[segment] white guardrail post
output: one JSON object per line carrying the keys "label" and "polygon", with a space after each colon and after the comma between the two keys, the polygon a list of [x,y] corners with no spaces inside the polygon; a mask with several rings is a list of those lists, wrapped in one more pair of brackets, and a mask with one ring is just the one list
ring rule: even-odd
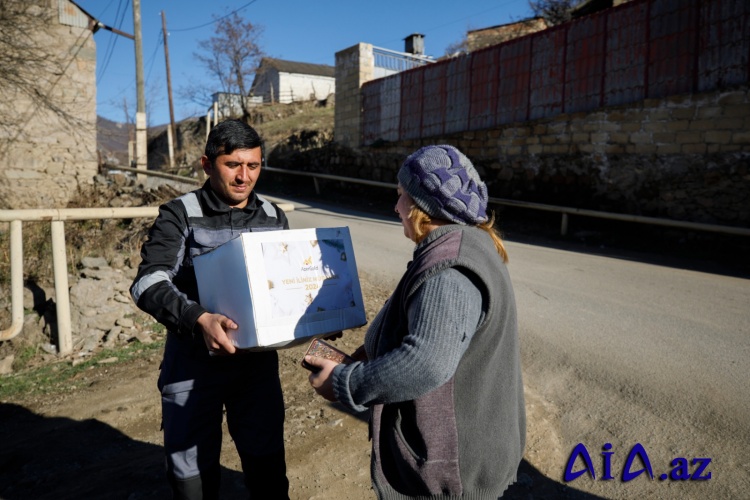
{"label": "white guardrail post", "polygon": [[52,220],[51,225],[52,253],[53,261],[54,278],[57,319],[58,343],[58,349],[60,354],[66,354],[72,352],[72,337],[71,318],[68,280],[67,263],[65,241],[64,222],[60,220]]}
{"label": "white guardrail post", "polygon": [[8,340],[13,338],[21,332],[24,318],[23,301],[23,267],[22,258],[23,254],[22,233],[22,221],[13,219],[10,223],[10,257],[11,291],[11,326],[0,332],[0,341]]}

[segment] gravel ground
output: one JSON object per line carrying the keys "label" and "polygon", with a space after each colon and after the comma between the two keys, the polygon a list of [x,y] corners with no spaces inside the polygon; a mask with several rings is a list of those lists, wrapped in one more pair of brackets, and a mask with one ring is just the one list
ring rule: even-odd
{"label": "gravel ground", "polygon": [[[22,499],[111,498],[139,499],[168,497],[169,493],[163,471],[160,424],[160,401],[156,384],[161,353],[155,353],[118,364],[101,363],[80,374],[64,394],[22,395],[11,401],[0,401],[0,443],[0,498],[8,500]],[[367,438],[366,414],[353,414],[316,396],[307,381],[308,372],[298,365],[306,345],[280,350],[280,372],[285,395],[286,412],[285,435],[291,499],[343,500],[375,498],[370,485],[369,461],[370,444]],[[559,453],[550,453],[549,439],[555,435],[551,420],[545,417],[545,404],[529,392],[527,396],[529,423],[527,455],[521,467],[520,481],[508,491],[509,498],[585,498],[548,477],[560,463]],[[239,461],[229,436],[224,432],[222,498],[242,498],[244,489]],[[391,292],[371,284],[366,275],[361,278],[369,320]],[[349,331],[334,343],[343,350],[351,352],[362,343],[364,328]]]}

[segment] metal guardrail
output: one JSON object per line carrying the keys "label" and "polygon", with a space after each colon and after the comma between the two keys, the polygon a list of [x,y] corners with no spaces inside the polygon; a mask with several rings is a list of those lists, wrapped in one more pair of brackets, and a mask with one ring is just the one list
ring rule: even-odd
{"label": "metal guardrail", "polygon": [[374,66],[394,72],[399,72],[422,66],[436,62],[434,58],[427,56],[401,52],[391,50],[373,46]]}
{"label": "metal guardrail", "polygon": [[147,170],[128,167],[122,167],[119,166],[115,167],[105,167],[106,173],[115,173],[119,171],[139,174],[137,175],[152,176],[192,184],[198,185],[202,183],[202,181],[191,177],[175,175],[155,170]]}
{"label": "metal guardrail", "polygon": [[127,207],[123,208],[38,209],[14,210],[0,210],[0,222],[10,222],[11,303],[11,326],[0,332],[0,341],[9,340],[21,333],[24,318],[23,299],[23,261],[22,222],[27,221],[50,221],[51,225],[53,272],[55,285],[58,343],[59,353],[64,355],[72,352],[72,338],[70,306],[64,226],[66,220],[154,217],[158,214],[158,207]]}
{"label": "metal guardrail", "polygon": [[[746,228],[693,222],[642,216],[615,213],[552,205],[490,197],[489,203],[495,205],[501,205],[535,210],[555,212],[560,213],[562,218],[560,231],[563,236],[567,234],[569,220],[569,216],[573,215],[647,224],[685,229],[699,231],[704,231],[745,236],[750,236],[750,228]],[[396,190],[397,184],[311,172],[303,172],[271,167],[264,167],[266,171],[285,174],[312,177],[317,195],[321,192],[318,179],[323,179],[367,185],[392,189]]]}

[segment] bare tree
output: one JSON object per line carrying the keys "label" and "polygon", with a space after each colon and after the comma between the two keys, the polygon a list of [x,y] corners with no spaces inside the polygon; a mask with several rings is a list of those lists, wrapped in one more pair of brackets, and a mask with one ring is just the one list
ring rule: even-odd
{"label": "bare tree", "polygon": [[455,41],[448,45],[445,50],[445,56],[454,57],[467,54],[469,52],[468,41],[466,37],[465,37],[460,40]]}
{"label": "bare tree", "polygon": [[212,86],[197,84],[182,91],[183,95],[200,104],[209,104],[208,96],[218,91],[240,95],[242,108],[243,118],[247,119],[250,114],[247,99],[253,76],[264,54],[258,43],[264,28],[244,19],[236,13],[221,18],[215,17],[214,36],[206,40],[200,41],[198,45],[200,52],[193,55],[215,79]]}
{"label": "bare tree", "polygon": [[580,4],[583,0],[529,0],[529,5],[535,16],[544,18],[550,26],[557,25],[569,21],[571,18],[570,10]]}
{"label": "bare tree", "polygon": [[70,125],[73,130],[78,126],[82,125],[81,120],[69,112],[70,102],[65,102],[51,92],[72,61],[71,57],[57,58],[40,41],[39,33],[44,33],[52,22],[50,9],[46,8],[47,2],[16,0],[0,0],[0,86],[5,104],[6,112],[0,113],[0,133],[6,142],[19,139],[23,133],[25,123],[39,112],[51,113]]}

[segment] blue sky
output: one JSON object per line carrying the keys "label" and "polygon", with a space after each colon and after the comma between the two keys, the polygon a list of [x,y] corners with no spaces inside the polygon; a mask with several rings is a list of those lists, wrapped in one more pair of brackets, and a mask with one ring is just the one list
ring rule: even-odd
{"label": "blue sky", "polygon": [[[161,11],[166,17],[175,120],[206,114],[204,107],[181,98],[179,91],[195,79],[211,77],[193,57],[199,41],[208,39],[214,34],[213,15],[223,16],[237,10],[242,17],[263,28],[259,45],[268,56],[292,61],[334,65],[336,52],[362,42],[392,50],[403,51],[405,37],[413,33],[424,34],[425,54],[436,57],[443,56],[448,46],[462,39],[467,31],[516,21],[532,16],[527,0],[400,0],[381,0],[377,2],[362,2],[339,0],[302,1],[298,0],[141,0],[142,42],[148,121],[151,126],[170,122]],[[93,36],[97,46],[97,114],[120,123],[125,121],[125,100],[132,115],[136,107],[135,60],[134,41],[106,30],[100,30]],[[133,35],[133,18],[131,0],[74,0],[83,8],[106,25]]]}

